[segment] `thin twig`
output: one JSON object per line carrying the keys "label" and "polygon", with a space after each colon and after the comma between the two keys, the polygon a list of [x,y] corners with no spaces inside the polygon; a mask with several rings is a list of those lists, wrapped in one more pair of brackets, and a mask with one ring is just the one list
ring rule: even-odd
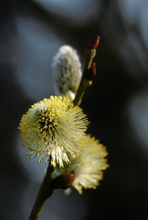
{"label": "thin twig", "polygon": [[[96,67],[94,62],[93,64],[93,60],[96,55],[96,48],[98,47],[100,40],[100,36],[97,36],[97,37],[89,46],[86,50],[85,52],[84,65],[82,77],[77,93],[75,98],[73,102],[75,106],[76,105],[80,105],[84,94],[88,87],[90,87],[91,84],[92,86],[92,81],[96,73]],[[88,74],[89,72],[89,76],[88,78]]]}
{"label": "thin twig", "polygon": [[49,163],[46,174],[43,181],[41,185],[36,199],[33,207],[28,220],[37,220],[39,216],[44,203],[47,199],[48,198],[52,195],[53,191],[53,189],[51,183],[51,175],[54,169],[50,164],[51,163]]}

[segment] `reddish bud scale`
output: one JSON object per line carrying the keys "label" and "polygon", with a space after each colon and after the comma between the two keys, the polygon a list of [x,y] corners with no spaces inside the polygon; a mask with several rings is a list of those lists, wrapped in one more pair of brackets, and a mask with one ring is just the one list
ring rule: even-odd
{"label": "reddish bud scale", "polygon": [[75,175],[73,171],[71,172],[65,173],[55,178],[52,182],[52,188],[55,189],[62,189],[64,190],[72,186],[73,180],[74,182]]}
{"label": "reddish bud scale", "polygon": [[96,65],[97,64],[93,63],[90,69],[87,69],[85,75],[85,79],[89,80],[87,81],[92,81],[96,74]]}
{"label": "reddish bud scale", "polygon": [[93,78],[96,74],[96,63],[93,63],[92,66],[93,74]]}
{"label": "reddish bud scale", "polygon": [[96,49],[98,46],[100,42],[100,36],[97,36],[97,38],[91,42],[89,46],[88,45],[88,49],[92,50],[90,49]]}

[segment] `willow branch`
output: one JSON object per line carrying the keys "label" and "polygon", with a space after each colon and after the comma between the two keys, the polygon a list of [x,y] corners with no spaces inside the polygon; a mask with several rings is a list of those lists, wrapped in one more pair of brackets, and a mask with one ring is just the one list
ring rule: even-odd
{"label": "willow branch", "polygon": [[28,220],[37,220],[40,214],[41,210],[43,206],[43,205],[47,199],[48,198],[52,195],[53,191],[52,185],[51,182],[51,175],[53,171],[54,168],[49,164],[51,163],[49,163],[46,174],[43,181],[41,185],[36,199],[33,207]]}
{"label": "willow branch", "polygon": [[92,84],[93,79],[96,74],[96,65],[97,64],[93,63],[94,58],[96,55],[96,48],[98,47],[100,40],[100,36],[97,36],[97,37],[89,46],[86,50],[85,53],[84,61],[84,65],[83,72],[80,84],[75,98],[73,102],[76,105],[80,105],[84,94],[88,87],[90,87]]}

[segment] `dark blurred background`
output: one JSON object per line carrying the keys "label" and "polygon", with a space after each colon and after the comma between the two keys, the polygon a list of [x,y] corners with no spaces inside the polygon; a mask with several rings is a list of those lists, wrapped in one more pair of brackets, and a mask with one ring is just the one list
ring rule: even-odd
{"label": "dark blurred background", "polygon": [[55,191],[53,195],[45,204],[41,214],[38,220],[100,220],[111,218],[121,220],[142,220],[147,218],[148,214],[148,0],[77,0],[73,1],[67,0],[1,0],[0,15],[0,131],[0,220],[27,220],[34,202],[45,171],[44,164],[38,164],[36,159],[30,159],[25,156],[27,152],[22,146],[17,128],[21,117],[33,103],[54,94],[51,68],[53,56],[57,53],[58,48],[66,43],[77,50],[83,63],[85,49],[92,39],[99,35],[101,39],[95,59],[97,66],[97,74],[92,85],[85,94],[81,107],[82,106],[90,121],[89,132],[98,139],[106,146],[108,153],[108,162],[110,166],[104,173],[104,178],[96,190],[85,190],[81,196],[75,190],[67,197],[62,190]]}

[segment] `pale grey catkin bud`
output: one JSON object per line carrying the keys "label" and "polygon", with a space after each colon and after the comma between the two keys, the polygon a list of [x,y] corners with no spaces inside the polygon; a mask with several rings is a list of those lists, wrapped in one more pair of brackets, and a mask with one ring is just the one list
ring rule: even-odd
{"label": "pale grey catkin bud", "polygon": [[76,51],[71,46],[65,45],[61,47],[60,46],[59,50],[53,59],[53,64],[52,69],[54,85],[55,91],[57,96],[58,95],[67,96],[71,98],[72,102],[74,99],[79,86],[82,75],[82,71],[81,64],[79,57]]}

